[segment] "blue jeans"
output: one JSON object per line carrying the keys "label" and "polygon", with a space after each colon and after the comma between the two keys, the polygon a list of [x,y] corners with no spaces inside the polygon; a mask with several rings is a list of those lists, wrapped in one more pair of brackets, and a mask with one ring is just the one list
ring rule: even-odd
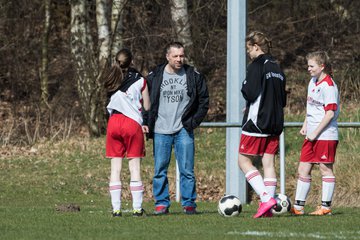
{"label": "blue jeans", "polygon": [[189,206],[196,207],[196,181],[194,173],[194,135],[192,131],[190,132],[183,128],[179,132],[172,134],[162,134],[154,133],[154,140],[153,148],[154,156],[154,166],[153,189],[153,193],[155,200],[155,207],[160,205],[168,207],[170,206],[169,186],[167,175],[171,157],[172,147],[174,144],[175,156],[178,163],[180,175],[180,182],[181,202],[182,206]]}

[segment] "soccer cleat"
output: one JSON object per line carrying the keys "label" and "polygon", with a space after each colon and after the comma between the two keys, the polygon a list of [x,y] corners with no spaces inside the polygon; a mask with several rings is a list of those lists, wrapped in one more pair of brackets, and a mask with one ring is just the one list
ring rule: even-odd
{"label": "soccer cleat", "polygon": [[156,206],[155,209],[154,214],[157,215],[162,215],[167,214],[169,213],[169,209],[168,207],[163,205],[158,205],[160,206]]}
{"label": "soccer cleat", "polygon": [[[272,208],[266,212],[262,215],[262,218],[269,218],[273,217],[272,209],[274,208]],[[259,208],[261,204],[261,203],[260,201],[259,204]]]}
{"label": "soccer cleat", "polygon": [[121,210],[116,210],[112,212],[112,216],[115,217],[121,217],[122,215],[122,214]]}
{"label": "soccer cleat", "polygon": [[183,208],[183,212],[186,214],[192,215],[190,214],[196,214],[197,212],[195,207],[191,206],[184,206]]}
{"label": "soccer cleat", "polygon": [[309,215],[320,216],[327,215],[331,215],[332,213],[331,209],[327,209],[322,207],[323,206],[318,206],[316,210],[313,212],[309,213]]}
{"label": "soccer cleat", "polygon": [[294,207],[292,207],[290,211],[292,215],[298,215],[296,216],[304,215],[304,207],[303,207],[299,210]]}
{"label": "soccer cleat", "polygon": [[133,212],[133,216],[136,217],[140,217],[144,215],[145,215],[145,211],[142,207],[141,209],[134,209]]}
{"label": "soccer cleat", "polygon": [[263,218],[269,218],[273,217],[272,209],[269,210],[262,215]]}
{"label": "soccer cleat", "polygon": [[274,198],[270,198],[270,200],[266,202],[263,202],[261,203],[259,208],[257,212],[253,217],[254,218],[258,218],[264,215],[267,211],[271,210],[271,208],[275,206],[277,202],[276,201]]}

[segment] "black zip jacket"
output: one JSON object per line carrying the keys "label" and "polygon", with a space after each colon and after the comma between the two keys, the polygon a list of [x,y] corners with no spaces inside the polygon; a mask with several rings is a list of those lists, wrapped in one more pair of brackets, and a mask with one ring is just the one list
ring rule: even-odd
{"label": "black zip jacket", "polygon": [[247,71],[246,78],[243,83],[241,91],[246,102],[246,108],[242,124],[242,130],[246,132],[250,135],[257,136],[258,134],[269,135],[280,135],[283,130],[284,124],[284,113],[283,109],[286,104],[286,93],[285,89],[286,83],[286,79],[284,74],[272,56],[268,54],[264,54],[259,56],[248,66]]}
{"label": "black zip jacket", "polygon": [[[190,131],[198,127],[205,117],[208,111],[209,105],[209,95],[208,90],[204,76],[195,70],[194,67],[185,64],[184,67],[186,74],[187,86],[187,93],[190,98],[189,102],[182,117],[182,124],[186,130]],[[146,78],[150,95],[150,110],[146,112],[144,110],[143,119],[143,125],[147,125],[149,128],[149,137],[153,138],[154,129],[156,120],[158,115],[160,92],[160,87],[163,79],[163,75],[166,64],[163,64],[156,67]]]}
{"label": "black zip jacket", "polygon": [[124,73],[124,77],[120,86],[115,90],[111,92],[108,92],[107,97],[110,99],[111,96],[119,90],[123,92],[126,92],[129,87],[138,80],[142,77],[143,77],[136,69],[129,67],[126,73]]}

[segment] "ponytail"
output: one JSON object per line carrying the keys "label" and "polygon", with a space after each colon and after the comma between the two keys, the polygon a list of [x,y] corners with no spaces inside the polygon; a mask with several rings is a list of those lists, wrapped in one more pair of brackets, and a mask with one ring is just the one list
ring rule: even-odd
{"label": "ponytail", "polygon": [[252,31],[246,38],[246,42],[250,44],[250,45],[254,45],[257,44],[263,51],[269,53],[270,55],[270,51],[272,47],[272,43],[270,39],[263,33],[258,31]]}
{"label": "ponytail", "polygon": [[111,68],[106,72],[104,79],[104,87],[106,90],[108,94],[112,94],[114,92],[118,90],[122,83],[126,73],[128,69],[132,62],[132,54],[130,50],[123,48],[125,49],[122,49],[117,53],[115,57],[115,61]]}

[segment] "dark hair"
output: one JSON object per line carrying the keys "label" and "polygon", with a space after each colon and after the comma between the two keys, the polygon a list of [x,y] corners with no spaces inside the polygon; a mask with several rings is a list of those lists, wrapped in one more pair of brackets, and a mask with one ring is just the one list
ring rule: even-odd
{"label": "dark hair", "polygon": [[168,43],[165,48],[165,52],[166,54],[171,50],[169,49],[173,47],[176,48],[184,48],[184,45],[182,43],[175,41]]}
{"label": "dark hair", "polygon": [[[127,69],[131,64],[133,57],[131,51],[125,48],[123,48],[117,53],[115,57],[115,61],[119,64],[120,68],[125,69]],[[123,57],[122,58],[122,59],[119,58]]]}
{"label": "dark hair", "polygon": [[117,53],[115,57],[115,61],[111,68],[109,69],[105,75],[104,86],[107,92],[110,93],[116,91],[120,86],[123,81],[124,75],[128,69],[132,62],[133,57],[131,51],[127,49],[123,48]]}
{"label": "dark hair", "polygon": [[315,60],[317,64],[325,66],[324,67],[323,73],[324,72],[332,77],[333,77],[332,66],[330,62],[330,59],[327,53],[328,52],[322,51],[317,51],[306,54],[306,60],[313,59]]}
{"label": "dark hair", "polygon": [[250,43],[248,44],[253,45],[257,44],[264,52],[270,53],[270,49],[272,48],[272,44],[270,39],[263,33],[258,31],[252,31],[246,38],[246,43]]}

